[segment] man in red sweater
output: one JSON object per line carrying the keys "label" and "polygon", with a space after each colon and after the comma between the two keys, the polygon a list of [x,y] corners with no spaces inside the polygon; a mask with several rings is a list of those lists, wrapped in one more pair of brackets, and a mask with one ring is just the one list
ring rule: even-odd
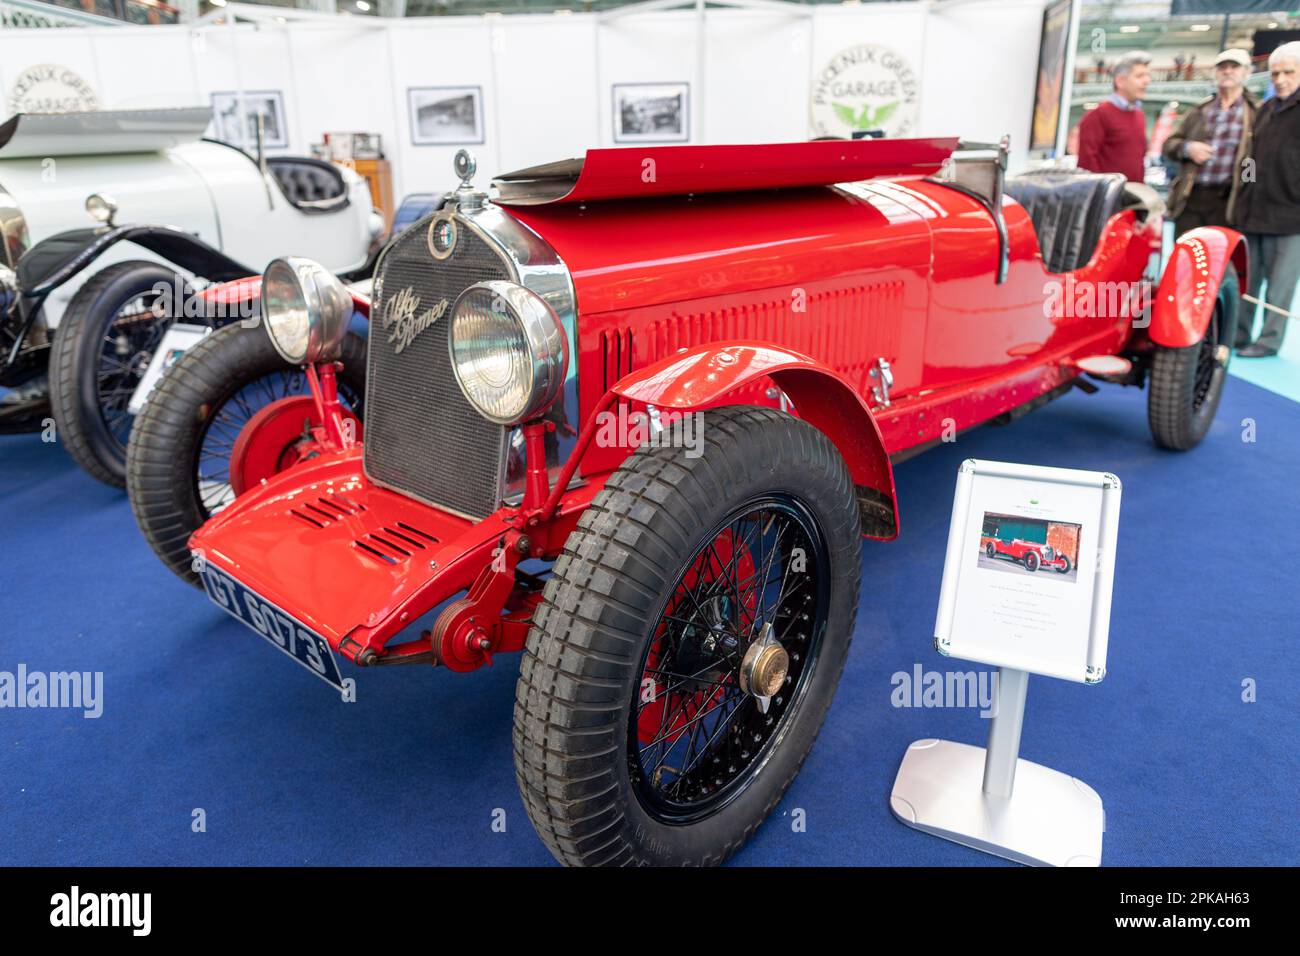
{"label": "man in red sweater", "polygon": [[1114,91],[1108,98],[1084,116],[1079,128],[1078,167],[1095,172],[1114,172],[1124,174],[1129,181],[1143,182],[1147,139],[1145,117],[1141,100],[1150,81],[1150,55],[1134,50],[1120,58],[1113,68]]}

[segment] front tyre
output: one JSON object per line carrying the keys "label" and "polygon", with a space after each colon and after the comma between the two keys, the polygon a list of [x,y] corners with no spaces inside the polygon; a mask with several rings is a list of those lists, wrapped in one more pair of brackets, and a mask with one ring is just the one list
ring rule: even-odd
{"label": "front tyre", "polygon": [[128,405],[167,329],[172,325],[180,302],[171,302],[178,288],[182,296],[189,294],[186,284],[173,270],[155,262],[138,260],[112,264],[89,279],[74,295],[55,331],[49,365],[51,405],[59,436],[72,458],[88,473],[105,484],[122,488],[125,483],[126,446],[134,418]]}
{"label": "front tyre", "polygon": [[816,428],[771,409],[736,407],[704,413],[704,453],[692,459],[677,448],[642,448],[627,459],[587,508],[557,561],[530,631],[517,689],[514,725],[515,770],[525,805],[540,836],[558,860],[570,865],[722,863],[742,845],[783,795],[813,744],[843,669],[854,625],[859,581],[859,516],[851,476],[833,444]]}
{"label": "front tyre", "polygon": [[[305,372],[281,359],[262,325],[246,328],[236,322],[212,333],[186,352],[163,376],[139,416],[128,448],[127,483],[131,507],[141,531],[158,557],[185,582],[199,586],[187,544],[189,537],[211,516],[235,498],[232,468],[237,459],[238,439],[249,422],[272,405],[308,394]],[[351,332],[344,337],[338,381],[340,400],[345,407],[359,413],[366,366],[366,344]],[[286,465],[295,459],[287,453],[273,458]]]}
{"label": "front tyre", "polygon": [[1056,567],[1057,573],[1065,574],[1069,574],[1073,567],[1069,557],[1063,554],[1060,561]]}
{"label": "front tyre", "polygon": [[1040,564],[1039,556],[1036,552],[1030,551],[1024,555],[1024,565],[1027,571],[1031,573],[1036,572]]}
{"label": "front tyre", "polygon": [[1151,365],[1148,404],[1149,427],[1158,446],[1173,450],[1187,450],[1198,444],[1209,430],[1219,404],[1226,379],[1240,296],[1237,274],[1230,268],[1221,283],[1209,326],[1201,342],[1182,348],[1169,348],[1156,346]]}

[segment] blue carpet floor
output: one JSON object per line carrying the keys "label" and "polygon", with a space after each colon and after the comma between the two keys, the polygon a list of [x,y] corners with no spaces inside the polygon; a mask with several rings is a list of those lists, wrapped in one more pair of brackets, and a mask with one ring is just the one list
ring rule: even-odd
{"label": "blue carpet floor", "polygon": [[[956,468],[965,456],[1114,471],[1125,481],[1107,680],[1096,688],[1037,677],[1031,681],[1021,756],[1080,777],[1103,796],[1107,819],[1104,864],[1299,864],[1295,801],[1300,783],[1300,659],[1296,572],[1300,527],[1300,404],[1234,378],[1209,439],[1191,454],[1162,453],[1149,442],[1143,392],[1111,388],[1093,397],[1076,392],[1005,429],[981,428],[897,468],[904,533],[894,544],[864,544],[861,613],[849,664],[822,735],[792,789],[736,861],[740,864],[996,864],[991,857],[910,830],[892,819],[886,798],[907,743],[929,735],[982,744],[988,728],[975,709],[904,709],[891,706],[891,674],[913,668],[977,670],[933,653],[931,638]],[[32,437],[0,438],[0,620],[0,669],[104,671],[104,713],[97,721],[66,710],[0,710],[0,864],[549,864],[515,791],[510,742],[515,660],[467,675],[418,668],[348,672],[357,679],[359,702],[349,705],[162,569],[138,534],[123,496],[80,473],[62,450]],[[1256,681],[1258,702],[1242,702],[1244,679]],[[1243,419],[1254,419],[1257,441],[1242,442]],[[207,832],[191,832],[194,810],[204,811]]]}

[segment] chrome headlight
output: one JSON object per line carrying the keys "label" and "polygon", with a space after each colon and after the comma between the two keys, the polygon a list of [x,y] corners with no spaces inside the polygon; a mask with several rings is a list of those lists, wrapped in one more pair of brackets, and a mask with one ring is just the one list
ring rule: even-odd
{"label": "chrome headlight", "polygon": [[98,193],[91,193],[85,201],[85,209],[94,220],[106,226],[113,226],[118,207],[115,201],[106,194]]}
{"label": "chrome headlight", "polygon": [[1043,557],[1048,560],[1054,560],[1055,556],[1054,549],[1049,545],[1045,545],[1042,549]]}
{"label": "chrome headlight", "polygon": [[469,402],[488,420],[501,425],[512,426],[537,418],[547,410],[561,393],[569,362],[567,337],[555,312],[539,295],[516,283],[494,280],[471,285],[458,297],[452,312],[449,342],[452,364],[457,381]]}
{"label": "chrome headlight", "polygon": [[262,316],[274,347],[285,360],[295,365],[337,360],[353,311],[352,297],[342,282],[331,272],[312,260],[299,257],[275,259],[264,272],[261,293]]}

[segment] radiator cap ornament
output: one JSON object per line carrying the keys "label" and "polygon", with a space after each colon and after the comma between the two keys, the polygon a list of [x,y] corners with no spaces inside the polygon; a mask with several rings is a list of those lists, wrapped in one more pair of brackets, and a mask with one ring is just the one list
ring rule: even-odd
{"label": "radiator cap ornament", "polygon": [[455,155],[454,160],[454,173],[460,180],[460,189],[472,189],[471,181],[477,170],[476,160],[473,154],[465,149],[459,149]]}
{"label": "radiator cap ornament", "polygon": [[465,149],[457,150],[453,163],[455,175],[459,178],[460,182],[454,194],[457,209],[464,211],[473,211],[482,207],[487,198],[485,193],[475,190],[471,181],[477,170],[477,163],[472,153]]}

